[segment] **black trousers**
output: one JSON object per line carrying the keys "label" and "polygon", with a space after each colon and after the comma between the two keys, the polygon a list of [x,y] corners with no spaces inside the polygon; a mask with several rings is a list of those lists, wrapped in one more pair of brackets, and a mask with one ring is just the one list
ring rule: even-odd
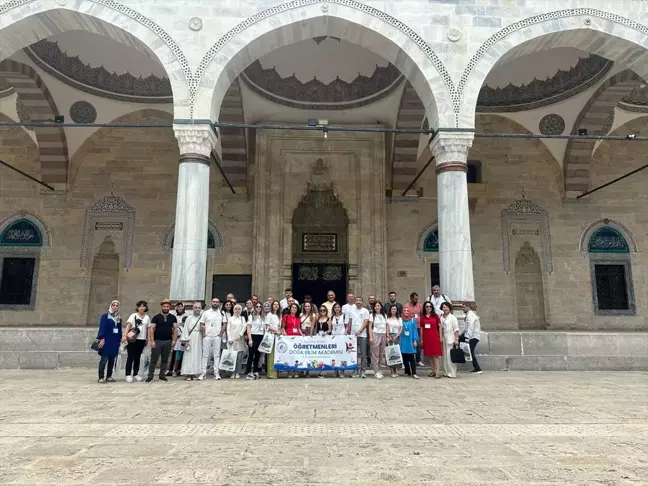
{"label": "black trousers", "polygon": [[420,328],[416,331],[418,331],[419,339],[419,346],[417,346],[416,351],[416,362],[419,363],[421,362],[421,357],[422,347],[420,344],[420,340],[422,335],[422,331]]}
{"label": "black trousers", "polygon": [[416,353],[402,353],[403,363],[405,374],[409,376],[416,375]]}
{"label": "black trousers", "polygon": [[[102,379],[105,373],[106,378],[111,378],[113,373],[116,357],[108,357],[102,354],[100,360],[98,370],[98,377]],[[107,369],[105,368],[107,364]]]}
{"label": "black trousers", "polygon": [[156,339],[155,344],[156,344],[155,348],[151,350],[151,360],[149,366],[148,372],[148,376],[152,378],[154,376],[156,364],[158,359],[161,359],[160,376],[163,376],[165,373],[171,349],[171,341],[169,340],[161,341]]}
{"label": "black trousers", "polygon": [[[472,358],[472,362],[474,371],[482,371],[478,363],[476,355],[476,348],[479,342],[478,339],[473,338],[468,341],[471,354]],[[459,338],[460,342],[466,342],[465,334],[462,333]]]}
{"label": "black trousers", "polygon": [[264,335],[256,335],[252,334],[252,346],[248,350],[248,356],[246,369],[246,373],[251,373],[253,369],[256,372],[260,372],[259,361],[261,353],[258,350],[259,346],[263,339]]}
{"label": "black trousers", "polygon": [[125,368],[125,375],[127,376],[134,375],[138,375],[140,366],[140,359],[144,349],[147,341],[143,339],[138,339],[133,343],[128,344],[127,348],[127,358]]}

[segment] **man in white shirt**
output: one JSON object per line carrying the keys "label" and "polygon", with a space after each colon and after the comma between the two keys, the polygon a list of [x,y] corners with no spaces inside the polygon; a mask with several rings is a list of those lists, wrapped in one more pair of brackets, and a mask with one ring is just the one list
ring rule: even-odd
{"label": "man in white shirt", "polygon": [[367,336],[367,328],[369,321],[369,312],[366,307],[363,307],[363,298],[359,296],[355,298],[355,305],[348,310],[347,318],[350,324],[350,334],[357,336],[357,367],[356,372],[351,376],[366,378],[366,363],[368,339]]}
{"label": "man in white shirt", "polygon": [[[282,312],[286,309],[287,309],[289,305],[288,300],[289,299],[293,297],[293,293],[291,289],[292,288],[286,288],[285,291],[285,298],[280,301],[280,309]],[[296,302],[299,307],[299,302],[295,299],[295,304]]]}
{"label": "man in white shirt", "polygon": [[217,298],[213,298],[211,308],[203,312],[200,322],[201,330],[203,337],[202,372],[198,379],[203,380],[206,375],[209,361],[213,356],[214,364],[214,377],[217,381],[221,379],[219,369],[222,337],[226,329],[227,321],[227,315],[220,307],[220,300]]}
{"label": "man in white shirt", "polygon": [[354,294],[350,293],[348,294],[347,295],[347,303],[343,305],[341,310],[344,315],[348,317],[348,313],[351,308],[355,306],[355,299]]}
{"label": "man in white shirt", "polygon": [[440,316],[444,313],[441,309],[441,305],[445,302],[452,304],[452,301],[445,295],[440,292],[440,287],[436,284],[432,289],[432,295],[428,296],[427,302],[428,300],[432,303],[435,313]]}
{"label": "man in white shirt", "polygon": [[327,314],[329,318],[333,315],[333,307],[336,303],[335,298],[336,297],[335,293],[331,290],[329,290],[327,294],[327,301],[321,305],[327,308],[328,314]]}
{"label": "man in white shirt", "polygon": [[477,360],[475,351],[480,339],[481,329],[479,316],[476,313],[476,305],[474,302],[470,302],[463,305],[463,310],[465,314],[465,327],[463,332],[458,339],[462,342],[468,342],[469,344],[473,367],[472,373],[481,374],[482,372]]}

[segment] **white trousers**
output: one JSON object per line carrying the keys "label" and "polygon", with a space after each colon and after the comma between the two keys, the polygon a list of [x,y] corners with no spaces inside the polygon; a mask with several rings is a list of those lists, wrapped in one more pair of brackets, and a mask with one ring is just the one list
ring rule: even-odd
{"label": "white trousers", "polygon": [[456,378],[457,369],[457,365],[451,361],[450,355],[450,351],[451,351],[455,343],[446,343],[444,340],[443,345],[443,362],[444,370],[446,375],[452,378]]}
{"label": "white trousers", "polygon": [[213,357],[214,361],[214,374],[218,373],[219,363],[220,363],[221,345],[221,336],[211,337],[207,336],[203,338],[202,370],[203,375],[207,373],[207,368],[210,358]]}

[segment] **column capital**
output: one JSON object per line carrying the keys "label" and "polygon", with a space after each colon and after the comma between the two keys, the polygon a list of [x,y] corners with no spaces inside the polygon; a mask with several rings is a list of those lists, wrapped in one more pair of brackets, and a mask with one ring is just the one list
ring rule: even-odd
{"label": "column capital", "polygon": [[217,145],[218,138],[212,126],[208,124],[195,125],[189,124],[174,124],[173,127],[175,136],[178,142],[181,156],[189,154],[196,154],[204,157],[209,158],[212,151]]}
{"label": "column capital", "polygon": [[430,152],[434,155],[437,168],[437,173],[442,167],[448,170],[464,170],[467,163],[468,154],[473,142],[474,134],[462,132],[463,133],[439,132],[430,143]]}

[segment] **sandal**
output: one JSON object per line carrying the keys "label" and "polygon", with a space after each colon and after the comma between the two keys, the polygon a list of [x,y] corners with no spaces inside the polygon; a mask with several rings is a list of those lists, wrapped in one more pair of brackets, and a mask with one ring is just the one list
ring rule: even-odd
{"label": "sandal", "polygon": [[434,372],[431,372],[426,376],[430,377],[434,377],[436,376]]}
{"label": "sandal", "polygon": [[436,379],[440,379],[443,377],[439,374],[437,374],[433,377]]}

